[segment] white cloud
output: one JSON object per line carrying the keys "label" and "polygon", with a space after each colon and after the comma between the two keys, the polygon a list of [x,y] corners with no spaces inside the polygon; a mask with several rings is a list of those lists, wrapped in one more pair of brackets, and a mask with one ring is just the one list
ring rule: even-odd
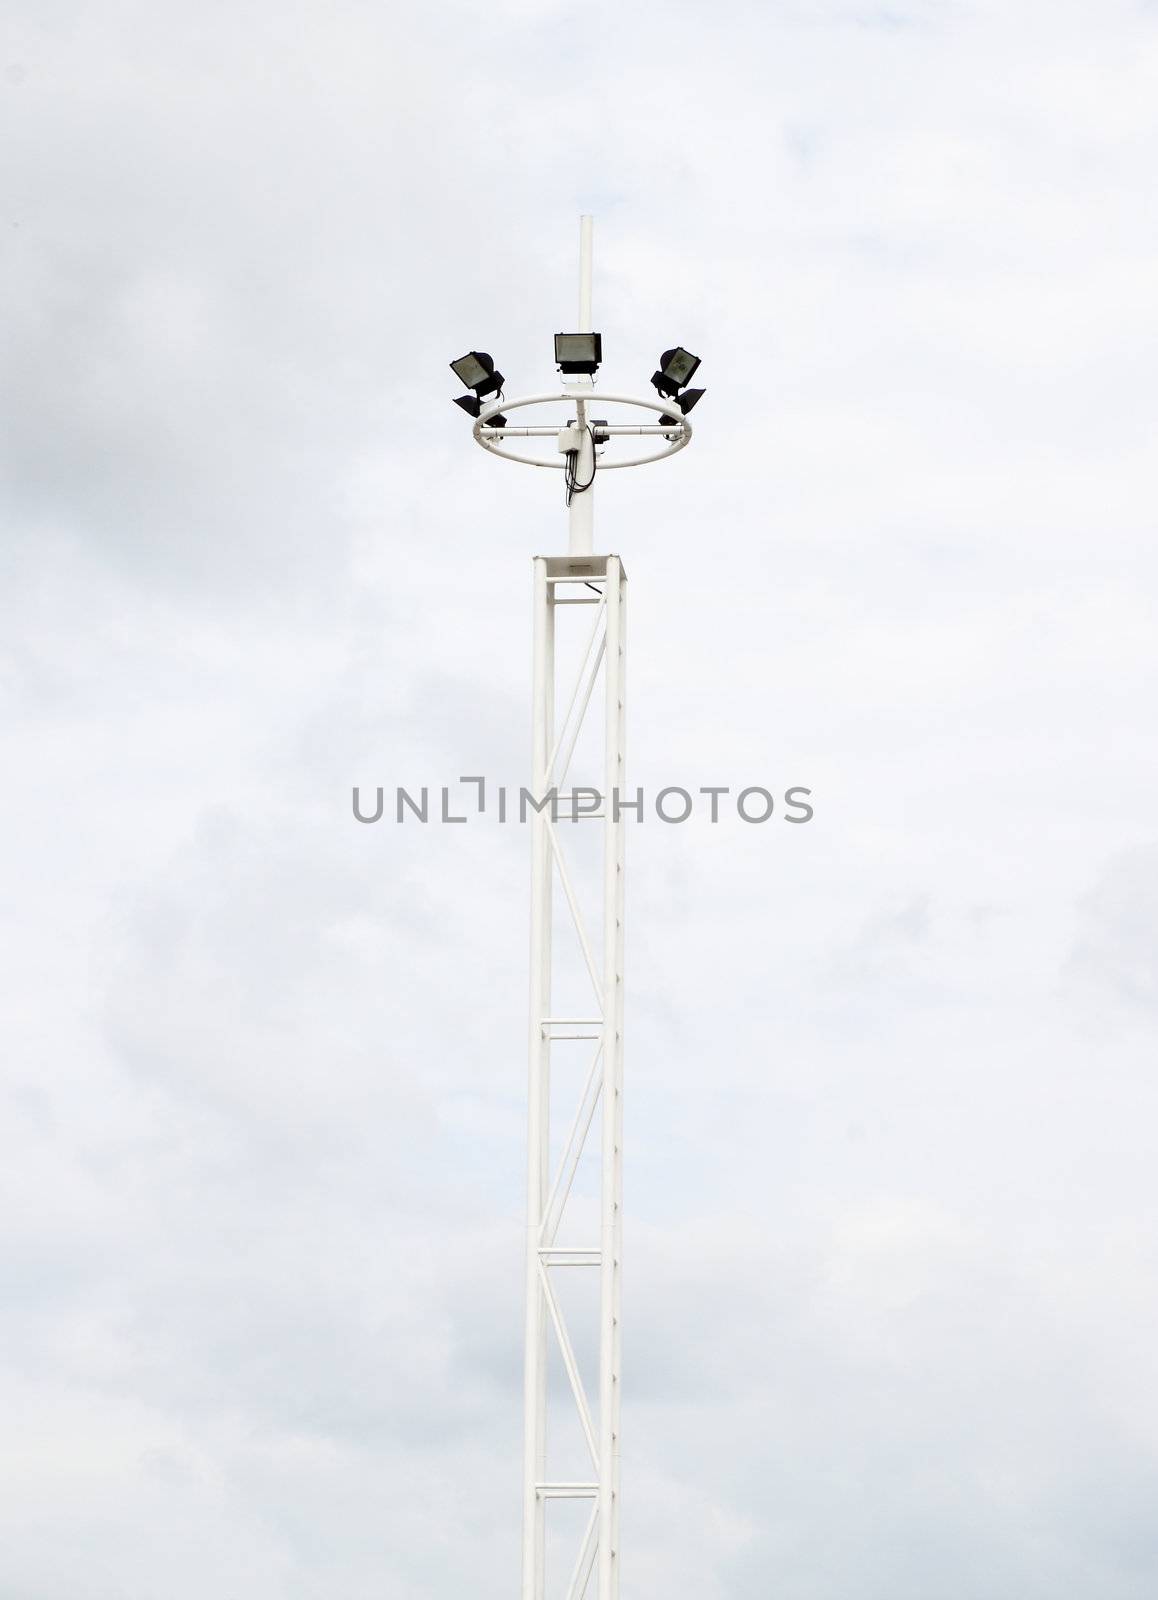
{"label": "white cloud", "polygon": [[356,825],[350,788],[523,778],[530,554],[562,540],[558,484],[481,458],[450,405],[449,356],[482,344],[520,388],[549,375],[549,334],[571,318],[576,213],[596,211],[596,306],[611,376],[639,387],[672,337],[704,353],[695,445],[674,463],[599,483],[598,541],[624,552],[631,581],[631,766],[636,783],[810,785],[812,824],[631,829],[625,1582],[728,1600],[980,1600],[1076,1594],[1147,1600],[1154,1590],[1153,1150],[1152,367],[1155,13],[1132,4],[640,5],[273,9],[42,6],[16,17],[2,66],[5,252],[5,870],[4,1363],[2,1593],[25,1600],[203,1596],[508,1596],[517,1580],[526,841],[518,828]]}

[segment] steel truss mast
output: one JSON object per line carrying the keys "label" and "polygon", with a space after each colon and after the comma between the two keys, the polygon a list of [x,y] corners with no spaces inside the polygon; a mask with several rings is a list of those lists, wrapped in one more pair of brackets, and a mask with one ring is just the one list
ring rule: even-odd
{"label": "steel truss mast", "polygon": [[[599,470],[661,460],[690,443],[692,428],[670,399],[604,394],[601,403],[641,408],[659,414],[651,425],[592,422],[594,373],[553,392],[478,406],[474,439],[495,456],[568,473],[569,553],[534,557],[529,1086],[525,1332],[522,1600],[619,1600],[619,1565],[624,969],[624,879],[625,711],[626,578],[619,556],[593,554],[593,486]],[[577,749],[584,753],[602,804],[577,827],[564,820],[570,808],[567,787]],[[549,1509],[558,1502],[575,1502],[582,1510],[560,1572],[552,1569],[560,1550],[549,1536]],[[587,619],[575,671],[556,672],[557,620]],[[581,218],[579,330],[591,332],[591,218]],[[559,1002],[560,955],[557,921],[562,923],[585,999]],[[553,1447],[560,1407],[567,1411],[583,1466],[560,1472]],[[570,413],[563,424],[509,426],[505,412],[562,402]],[[620,435],[645,436],[648,454],[597,462],[595,449]],[[602,830],[601,863],[584,875],[575,866],[580,836],[596,821]],[[579,1204],[578,1173],[597,1169],[596,1204]],[[526,438],[558,441],[551,458],[516,453]],[[573,1334],[579,1320],[595,1330],[589,1354]],[[553,1130],[553,1089],[569,1098]],[[560,1395],[548,1380],[558,1364],[566,1377]],[[575,1239],[567,1229],[583,1213]]]}

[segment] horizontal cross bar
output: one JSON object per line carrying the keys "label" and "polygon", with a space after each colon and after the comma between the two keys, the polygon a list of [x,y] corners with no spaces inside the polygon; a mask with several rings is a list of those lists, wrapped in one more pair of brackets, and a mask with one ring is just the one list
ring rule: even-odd
{"label": "horizontal cross bar", "polygon": [[[658,425],[600,425],[598,431],[600,435],[619,436],[659,435],[673,438],[681,429],[678,423],[670,426]],[[490,439],[512,437],[533,437],[544,438],[557,437],[562,430],[558,427],[535,425],[524,427],[492,427],[487,425],[485,438]]]}
{"label": "horizontal cross bar", "polygon": [[544,1246],[539,1248],[539,1256],[546,1264],[559,1266],[576,1265],[598,1265],[601,1260],[601,1250],[597,1247],[580,1248]]}

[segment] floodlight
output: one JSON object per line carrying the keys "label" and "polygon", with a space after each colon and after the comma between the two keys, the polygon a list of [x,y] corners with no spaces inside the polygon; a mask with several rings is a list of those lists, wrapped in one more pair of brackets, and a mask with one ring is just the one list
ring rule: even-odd
{"label": "floodlight", "polygon": [[489,428],[505,428],[508,424],[508,420],[506,416],[499,414],[490,417],[483,422],[482,426]]}
{"label": "floodlight", "polygon": [[555,356],[556,364],[564,374],[579,374],[594,375],[602,361],[601,338],[600,333],[582,332],[578,333],[559,333],[555,335]]}
{"label": "floodlight", "polygon": [[479,397],[500,391],[504,383],[503,375],[495,370],[494,362],[490,355],[484,352],[472,351],[463,357],[451,362],[450,366],[462,383]]}
{"label": "floodlight", "polygon": [[700,359],[680,346],[662,353],[659,368],[650,380],[662,396],[674,398],[682,387],[688,383],[700,364]]}
{"label": "floodlight", "polygon": [[487,353],[473,351],[449,364],[465,387],[473,389],[477,384],[486,380],[494,371],[494,361]]}
{"label": "floodlight", "polygon": [[465,395],[453,398],[453,403],[460,407],[470,415],[476,418],[481,414],[482,402],[476,395]]}
{"label": "floodlight", "polygon": [[595,446],[607,444],[610,436],[607,430],[609,425],[607,419],[592,419],[590,426],[592,430],[592,442]]}

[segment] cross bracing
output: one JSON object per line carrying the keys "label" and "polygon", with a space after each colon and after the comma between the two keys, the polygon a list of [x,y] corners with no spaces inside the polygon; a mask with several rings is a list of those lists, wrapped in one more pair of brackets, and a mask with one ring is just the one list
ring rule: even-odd
{"label": "cross bracing", "polygon": [[[624,633],[626,580],[617,556],[535,558],[532,794],[539,803],[556,790],[560,805],[531,811],[532,883],[525,1413],[523,1600],[618,1600],[623,988],[623,818],[611,798],[624,788]],[[583,814],[602,831],[602,860],[594,890],[573,868],[574,833],[566,818],[567,783],[577,751],[599,735],[593,785],[603,798],[599,810]],[[564,1396],[582,1442],[583,1475],[556,1475],[549,1410],[560,1401],[547,1384],[550,1359],[560,1360],[566,1379]],[[557,1275],[564,1271],[580,1282],[594,1308],[598,1331],[594,1385],[587,1385]],[[548,1571],[547,1507],[557,1501],[590,1502],[582,1533],[561,1572]],[[575,1200],[576,1177],[585,1156],[598,1160],[598,1233],[579,1244],[561,1244]],[[560,1121],[567,1130],[557,1154],[552,1149],[552,1051],[587,1049],[576,1095]],[[577,954],[587,998],[553,1013],[552,995],[561,952],[553,947],[554,911],[559,910]],[[591,612],[575,675],[556,680],[556,617],[561,606],[585,606]]]}

